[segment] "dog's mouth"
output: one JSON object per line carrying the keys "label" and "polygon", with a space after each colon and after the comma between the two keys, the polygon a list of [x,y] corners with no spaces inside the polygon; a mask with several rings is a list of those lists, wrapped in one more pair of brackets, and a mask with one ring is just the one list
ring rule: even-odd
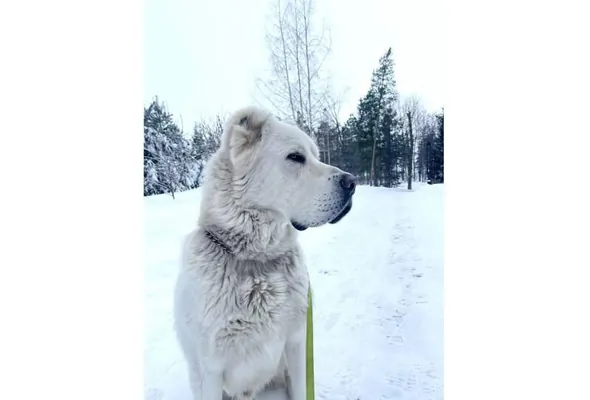
{"label": "dog's mouth", "polygon": [[300,224],[294,221],[291,221],[291,223],[294,228],[299,231],[303,231],[307,229],[309,227]]}
{"label": "dog's mouth", "polygon": [[[337,216],[328,222],[330,224],[335,224],[337,223],[349,213],[352,207],[352,196],[351,196],[343,208]],[[309,228],[308,227],[308,226],[303,225],[295,221],[291,221],[292,226],[297,230],[299,231],[303,231]]]}
{"label": "dog's mouth", "polygon": [[341,220],[342,218],[348,214],[352,207],[352,195],[350,198],[343,209],[333,220],[329,221],[330,224],[335,224]]}

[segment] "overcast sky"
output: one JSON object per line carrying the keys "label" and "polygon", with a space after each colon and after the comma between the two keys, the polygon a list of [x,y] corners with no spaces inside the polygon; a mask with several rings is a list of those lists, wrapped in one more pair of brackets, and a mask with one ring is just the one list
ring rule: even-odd
{"label": "overcast sky", "polygon": [[[265,39],[265,25],[274,0],[146,0],[144,11],[144,101],[147,105],[156,94],[164,101],[180,123],[180,115],[186,132],[192,130],[193,123],[202,117],[210,118],[219,113],[225,113],[253,102],[256,94],[254,81],[269,67]],[[417,95],[429,111],[439,110],[444,104],[444,64],[443,9],[442,0],[315,0],[319,16],[324,19],[332,37],[332,53],[326,66],[336,89],[347,90],[341,111],[343,121],[356,108],[359,98],[365,94],[369,86],[372,70],[378,66],[378,61],[388,47],[392,47],[398,90],[401,96]]]}

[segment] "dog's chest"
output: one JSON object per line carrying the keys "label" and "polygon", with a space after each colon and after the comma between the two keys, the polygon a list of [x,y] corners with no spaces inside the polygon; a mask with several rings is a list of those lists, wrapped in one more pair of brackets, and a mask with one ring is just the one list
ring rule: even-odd
{"label": "dog's chest", "polygon": [[288,333],[304,323],[307,310],[307,275],[305,269],[290,265],[286,268],[267,268],[255,265],[241,265],[242,270],[231,279],[224,281],[225,292],[228,296],[223,302],[225,306],[224,318],[215,337],[218,347],[224,349],[247,346],[258,347],[271,338],[276,339],[285,338]]}

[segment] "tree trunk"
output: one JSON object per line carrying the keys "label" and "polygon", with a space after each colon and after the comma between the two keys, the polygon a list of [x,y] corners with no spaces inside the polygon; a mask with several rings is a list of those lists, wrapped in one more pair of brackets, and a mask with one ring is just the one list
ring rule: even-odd
{"label": "tree trunk", "polygon": [[293,121],[296,121],[296,117],[295,108],[293,101],[293,97],[291,88],[290,83],[289,71],[289,67],[287,59],[287,49],[285,37],[283,27],[283,18],[281,14],[281,5],[280,0],[278,2],[278,24],[280,32],[281,40],[281,45],[282,49],[284,66],[286,78],[289,100],[290,105],[292,113]]}
{"label": "tree trunk", "polygon": [[377,117],[375,122],[375,126],[373,130],[373,146],[372,150],[371,173],[371,185],[376,187],[375,180],[375,166],[376,150],[376,146],[379,129],[380,115],[382,99],[382,95],[380,95],[378,103],[377,113]]}
{"label": "tree trunk", "polygon": [[430,162],[431,156],[431,145],[430,138],[426,145],[426,179],[428,182],[431,178],[431,173],[430,168],[431,160]]}
{"label": "tree trunk", "polygon": [[409,143],[408,166],[408,174],[407,181],[408,185],[407,189],[412,191],[413,163],[413,159],[414,145],[412,127],[412,119],[411,112],[408,112],[407,114],[409,126]]}
{"label": "tree trunk", "polygon": [[327,164],[331,165],[331,161],[330,146],[330,129],[328,129],[327,132]]}
{"label": "tree trunk", "polygon": [[376,186],[375,181],[375,164],[376,148],[377,136],[378,135],[374,134],[373,146],[372,150],[372,154],[371,171],[370,176],[371,186]]}

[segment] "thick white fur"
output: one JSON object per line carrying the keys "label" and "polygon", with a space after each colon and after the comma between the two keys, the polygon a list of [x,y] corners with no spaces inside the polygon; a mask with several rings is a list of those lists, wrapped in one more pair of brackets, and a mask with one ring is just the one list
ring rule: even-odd
{"label": "thick white fur", "polygon": [[[306,400],[305,363],[305,344],[308,274],[297,239],[297,230],[329,223],[350,209],[352,194],[342,190],[340,179],[347,173],[318,161],[318,148],[307,135],[296,127],[279,121],[263,109],[249,106],[235,113],[227,122],[219,149],[208,163],[205,176],[200,216],[197,228],[188,236],[184,246],[182,264],[175,291],[175,330],[189,368],[189,378],[195,400],[219,400],[230,397],[242,400],[254,399],[258,392],[269,386],[286,385],[289,399]],[[297,152],[306,158],[304,163],[294,161],[287,156]]]}

